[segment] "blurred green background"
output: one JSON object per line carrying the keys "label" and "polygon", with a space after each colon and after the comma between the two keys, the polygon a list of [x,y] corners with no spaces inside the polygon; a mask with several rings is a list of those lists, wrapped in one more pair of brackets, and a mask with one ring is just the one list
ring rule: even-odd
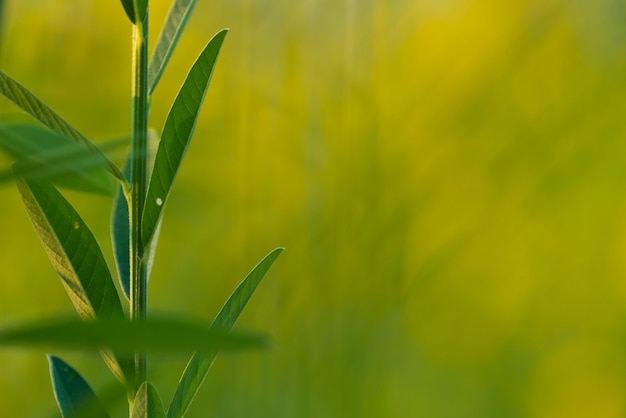
{"label": "blurred green background", "polygon": [[[286,248],[238,323],[244,328],[266,331],[275,341],[271,350],[220,356],[189,413],[188,417],[425,417],[591,417],[626,417],[626,56],[626,4],[620,0],[305,0],[296,2],[257,0],[201,0],[188,29],[155,95],[150,125],[159,130],[188,68],[209,38],[222,27],[230,27],[191,147],[168,205],[148,300],[154,309],[211,319],[241,278],[268,251],[279,244]],[[130,124],[130,28],[119,1],[51,0],[7,0],[0,68],[26,85],[81,130],[96,140],[127,134]],[[70,304],[30,224],[14,186],[0,187],[0,324],[71,311]],[[7,417],[52,417],[55,409],[44,352],[0,350],[0,414]],[[108,223],[111,199],[67,193],[95,232],[112,264]],[[149,373],[167,403],[185,363],[185,357],[153,357]],[[60,352],[104,392],[113,379],[96,355]],[[170,2],[153,0],[151,29],[154,42]],[[19,110],[0,98],[0,118],[10,118]]]}

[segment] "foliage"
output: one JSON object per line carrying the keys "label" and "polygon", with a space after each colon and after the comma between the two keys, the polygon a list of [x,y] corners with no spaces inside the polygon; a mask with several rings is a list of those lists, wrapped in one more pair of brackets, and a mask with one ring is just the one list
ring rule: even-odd
{"label": "foliage", "polygon": [[[12,168],[0,173],[0,179],[14,179],[31,221],[50,260],[81,320],[61,317],[26,323],[0,331],[0,345],[64,349],[97,350],[127,392],[131,418],[165,418],[166,413],[157,390],[147,379],[146,352],[194,352],[177,388],[175,397],[167,410],[168,417],[183,417],[219,350],[261,347],[266,344],[264,336],[230,331],[262,279],[283,249],[274,249],[248,274],[227,301],[211,325],[174,316],[154,317],[147,310],[147,282],[155,252],[161,220],[173,183],[189,144],[227,30],[220,31],[210,40],[193,65],[175,100],[159,139],[155,156],[149,152],[149,144],[155,137],[148,129],[148,115],[154,90],[185,28],[197,1],[179,0],[174,2],[157,43],[152,61],[147,61],[149,0],[122,0],[122,6],[133,27],[133,106],[129,156],[122,170],[95,144],[25,87],[0,70],[0,93],[43,125],[10,121],[0,122],[0,145],[14,160]],[[93,233],[58,187],[112,196],[116,192],[115,181],[118,185],[111,225],[119,281],[125,298],[120,296],[102,251]],[[108,417],[107,407],[81,375],[61,358],[49,355],[53,388],[63,417]],[[128,141],[111,141],[114,147]]]}

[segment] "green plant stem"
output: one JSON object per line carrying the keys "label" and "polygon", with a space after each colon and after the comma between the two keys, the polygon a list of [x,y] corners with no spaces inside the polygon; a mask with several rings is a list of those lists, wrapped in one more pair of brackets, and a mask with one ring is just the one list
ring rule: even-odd
{"label": "green plant stem", "polygon": [[[131,241],[130,250],[130,316],[132,321],[138,321],[146,318],[147,306],[147,277],[144,259],[145,246],[141,238],[142,215],[147,187],[147,164],[148,112],[149,108],[148,101],[148,18],[147,13],[144,22],[133,25],[133,37],[132,122],[131,153],[131,189],[129,206],[130,216]],[[146,379],[146,354],[141,352],[136,352],[134,356],[134,375],[133,392],[136,393],[141,385]]]}

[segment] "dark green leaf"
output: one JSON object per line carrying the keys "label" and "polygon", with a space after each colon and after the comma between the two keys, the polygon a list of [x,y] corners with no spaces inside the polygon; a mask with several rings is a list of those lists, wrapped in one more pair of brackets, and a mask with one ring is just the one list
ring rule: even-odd
{"label": "dark green leaf", "polygon": [[147,13],[148,4],[148,0],[136,0],[137,4],[138,16],[138,22],[143,22]]}
{"label": "dark green leaf", "polygon": [[59,349],[76,349],[80,350],[105,349],[128,353],[136,351],[163,352],[177,353],[198,350],[209,351],[219,349],[235,349],[264,347],[267,343],[266,338],[257,334],[236,333],[217,329],[212,329],[207,325],[196,321],[167,318],[138,321],[119,319],[85,321],[61,318],[59,319],[40,321],[0,331],[0,345],[7,346],[39,348],[48,350]]}
{"label": "dark green leaf", "polygon": [[175,0],[168,14],[157,41],[148,69],[148,78],[149,94],[152,95],[168,63],[179,40],[197,3],[197,0]]}
{"label": "dark green leaf", "polygon": [[[119,186],[116,196],[114,200],[111,222],[112,245],[120,283],[124,294],[129,301],[130,299],[130,225],[128,201],[121,186]],[[130,157],[125,162],[122,172],[126,179],[130,179]]]}
{"label": "dark green leaf", "polygon": [[[112,241],[117,269],[121,286],[127,299],[130,299],[130,225],[128,204],[121,185],[116,195],[113,208],[111,224]],[[159,140],[158,135],[155,131],[150,130],[148,137],[148,170],[152,169],[155,155]],[[160,229],[160,223],[147,251],[147,276],[150,277]],[[126,179],[130,180],[130,155],[126,161],[122,171]]]}
{"label": "dark green leaf", "polygon": [[135,22],[135,14],[133,0],[121,0],[121,2],[126,13],[130,20],[133,25]]}
{"label": "dark green leaf", "polygon": [[131,418],[166,418],[161,399],[157,390],[151,383],[146,381],[140,387],[136,395],[133,405]]}
{"label": "dark green leaf", "polygon": [[124,177],[120,171],[97,146],[78,131],[37,97],[18,82],[0,70],[0,92],[10,100],[43,124],[54,131],[62,135],[85,145],[89,151],[102,158],[107,169],[119,180],[124,181]]}
{"label": "dark green leaf", "polygon": [[[231,329],[235,323],[262,279],[284,248],[277,248],[271,252],[257,264],[233,292],[212,323],[211,329],[226,331]],[[173,398],[169,406],[167,416],[169,418],[179,418],[183,417],[205,378],[219,350],[215,349],[207,352],[196,352],[189,362],[180,380]]]}
{"label": "dark green leaf", "polygon": [[112,179],[104,167],[102,159],[87,150],[85,146],[50,130],[36,125],[20,123],[0,124],[0,147],[17,160],[19,175],[30,178],[44,178],[60,186],[83,191],[112,195],[114,190]]}
{"label": "dark green leaf", "polygon": [[148,4],[148,0],[121,0],[123,6],[125,11],[131,22],[131,23],[135,24],[144,21],[147,11]]}
{"label": "dark green leaf", "polygon": [[150,181],[143,213],[142,234],[142,239],[145,245],[149,242],[155,231],[175,177],[191,139],[200,108],[210,81],[220,48],[228,30],[222,30],[209,42],[191,69],[168,115],[163,131]]}
{"label": "dark green leaf", "polygon": [[101,402],[88,384],[81,375],[68,364],[58,357],[52,356],[48,356],[51,376],[55,397],[63,418],[108,418],[109,414]]}

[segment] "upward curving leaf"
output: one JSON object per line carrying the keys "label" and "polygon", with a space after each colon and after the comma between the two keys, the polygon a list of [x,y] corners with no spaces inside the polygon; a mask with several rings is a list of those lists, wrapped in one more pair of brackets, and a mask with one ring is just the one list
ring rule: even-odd
{"label": "upward curving leaf", "polygon": [[150,382],[146,381],[140,387],[134,401],[132,411],[131,418],[166,418],[161,399],[157,390]]}
{"label": "upward curving leaf", "polygon": [[175,100],[166,120],[157,153],[150,181],[143,213],[142,230],[142,239],[145,246],[149,242],[155,231],[175,177],[191,139],[200,108],[207,90],[220,49],[228,30],[224,29],[216,34],[202,52],[191,69]]}
{"label": "upward curving leaf", "polygon": [[79,373],[63,360],[55,356],[48,356],[51,376],[55,397],[63,418],[82,418],[86,417],[95,418],[109,418],[110,416],[102,403],[85,380]]}
{"label": "upward curving leaf", "polygon": [[122,306],[104,257],[93,235],[83,220],[66,199],[49,183],[16,177],[16,183],[33,225],[53,265],[78,313],[84,319],[124,318]]}
{"label": "upward curving leaf", "polygon": [[0,93],[2,94],[14,103],[50,129],[62,135],[85,145],[89,151],[102,158],[107,169],[120,181],[125,182],[123,175],[114,163],[92,142],[88,139],[21,84],[0,70]]}
{"label": "upward curving leaf", "polygon": [[[122,187],[120,186],[114,200],[111,222],[111,232],[113,249],[120,283],[125,296],[130,301],[130,224],[128,203]],[[148,170],[152,170],[155,155],[159,139],[158,134],[154,131],[150,129],[148,137],[148,148],[147,152],[148,160],[147,164]],[[160,223],[152,241],[147,249],[147,276],[149,280],[154,259],[160,228]],[[130,179],[130,154],[124,165],[122,172],[127,179]]]}
{"label": "upward curving leaf", "polygon": [[[227,331],[232,328],[263,278],[276,259],[284,249],[276,248],[263,258],[248,274],[231,295],[212,323],[211,328],[216,330]],[[190,360],[180,380],[167,412],[167,418],[182,418],[190,405],[220,349],[214,349],[207,352],[196,352]]]}
{"label": "upward curving leaf", "polygon": [[[127,198],[122,187],[119,186],[114,200],[111,218],[111,231],[112,245],[120,284],[125,297],[130,301],[130,218]],[[128,157],[122,170],[125,177],[130,180],[130,157]]]}
{"label": "upward curving leaf", "polygon": [[197,0],[175,0],[171,8],[168,13],[166,20],[159,35],[148,69],[148,79],[149,95],[152,95],[161,77],[186,26],[197,3]]}
{"label": "upward curving leaf", "polygon": [[[50,183],[31,180],[16,176],[15,181],[32,223],[54,268],[61,280],[78,314],[84,319],[119,319],[124,318],[122,306],[104,257],[93,235],[83,220],[66,199]],[[131,372],[125,358],[103,351],[102,356],[113,373],[123,383]]]}

